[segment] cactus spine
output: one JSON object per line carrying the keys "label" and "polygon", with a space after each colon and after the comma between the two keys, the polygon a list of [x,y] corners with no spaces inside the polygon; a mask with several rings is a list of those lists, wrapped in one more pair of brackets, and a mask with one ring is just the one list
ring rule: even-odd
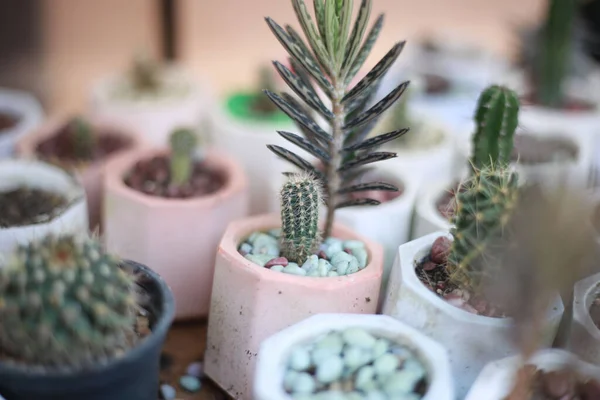
{"label": "cactus spine", "polygon": [[519,110],[520,106],[517,94],[508,88],[496,85],[492,85],[483,91],[479,98],[475,116],[476,130],[472,138],[473,150],[470,162],[474,171],[479,170],[490,164],[501,166],[509,164],[513,146],[514,135],[518,124]]}
{"label": "cactus spine", "polygon": [[546,17],[541,33],[540,53],[536,60],[534,78],[536,101],[542,105],[557,108],[564,106],[563,85],[571,61],[571,57],[577,7],[576,0],[550,0]]}
{"label": "cactus spine", "polygon": [[197,144],[197,137],[192,130],[185,128],[181,128],[176,130],[171,134],[170,139],[171,152],[170,161],[170,181],[171,185],[178,186],[184,185],[190,180],[193,170],[193,156],[195,148]]}
{"label": "cactus spine", "polygon": [[476,292],[480,285],[487,245],[493,240],[502,237],[504,227],[509,221],[518,200],[518,175],[510,171],[504,166],[496,166],[492,164],[474,172],[473,176],[462,184],[465,190],[458,190],[456,197],[456,211],[453,219],[454,227],[450,230],[454,238],[450,251],[447,268],[451,276],[451,280],[459,286]]}
{"label": "cactus spine", "polygon": [[119,267],[120,261],[102,251],[101,245],[97,240],[66,235],[57,237],[50,235],[37,242],[18,247],[12,257],[0,270],[0,347],[7,356],[31,366],[56,367],[84,367],[118,355],[134,345],[137,300],[135,279]]}
{"label": "cactus spine", "polygon": [[321,236],[319,230],[319,208],[322,203],[322,190],[317,180],[312,176],[306,173],[292,174],[283,186],[280,193],[281,207],[282,235],[281,242],[282,255],[291,261],[301,264],[311,255],[316,253],[321,243]]}
{"label": "cactus spine", "polygon": [[78,159],[87,160],[92,159],[96,145],[96,138],[92,125],[82,118],[78,117],[72,120],[69,127],[74,154]]}

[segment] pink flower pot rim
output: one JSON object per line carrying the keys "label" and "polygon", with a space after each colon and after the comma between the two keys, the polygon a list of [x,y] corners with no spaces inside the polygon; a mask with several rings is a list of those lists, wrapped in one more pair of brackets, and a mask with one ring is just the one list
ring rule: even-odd
{"label": "pink flower pot rim", "polygon": [[[372,276],[382,275],[383,251],[382,246],[355,233],[351,229],[339,224],[334,224],[333,234],[337,237],[344,237],[355,240],[359,240],[364,243],[368,254],[368,262],[365,268],[353,274],[334,277],[318,277],[298,276],[274,271],[260,266],[248,260],[238,252],[238,246],[241,241],[255,231],[266,231],[280,226],[280,216],[276,214],[263,214],[235,221],[230,223],[221,241],[218,251],[222,256],[228,259],[232,265],[240,265],[244,268],[253,270],[251,272],[266,280],[275,279],[284,283],[291,283],[314,288],[314,284],[318,282],[324,289],[330,286],[337,286],[341,283],[353,283],[357,279]],[[372,302],[378,299],[371,299]],[[376,268],[377,264],[381,268]]]}
{"label": "pink flower pot rim", "polygon": [[[117,156],[131,149],[145,145],[145,143],[141,137],[135,130],[128,126],[115,122],[107,118],[99,118],[83,115],[93,127],[99,129],[101,135],[107,131],[114,135],[119,135],[130,140],[129,145],[110,154],[107,157],[85,165],[88,167],[100,165]],[[43,141],[56,135],[59,129],[72,118],[76,114],[63,114],[53,118],[34,130],[26,134],[17,144],[17,153],[23,156],[37,158],[37,146]]]}
{"label": "pink flower pot rim", "polygon": [[124,181],[124,175],[139,161],[157,156],[168,155],[168,150],[152,148],[139,148],[122,153],[106,164],[105,186],[110,186],[112,190],[125,194],[142,203],[152,203],[152,207],[191,207],[195,208],[218,201],[218,199],[230,197],[245,190],[248,184],[242,167],[232,158],[214,150],[207,151],[205,160],[207,164],[224,173],[226,178],[224,184],[216,191],[205,196],[180,199],[166,198],[146,194],[138,191],[126,185]]}

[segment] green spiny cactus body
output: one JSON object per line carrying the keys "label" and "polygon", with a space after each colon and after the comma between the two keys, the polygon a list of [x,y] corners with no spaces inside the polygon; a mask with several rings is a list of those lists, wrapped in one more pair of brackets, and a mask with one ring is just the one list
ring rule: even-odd
{"label": "green spiny cactus body", "polygon": [[191,177],[193,169],[193,156],[197,142],[197,137],[193,131],[185,128],[174,130],[170,137],[171,152],[170,161],[170,170],[171,184],[175,186],[183,185],[189,181]]}
{"label": "green spiny cactus body", "polygon": [[536,100],[540,104],[548,107],[559,108],[564,106],[563,86],[571,60],[571,56],[577,8],[577,0],[550,0],[546,17],[541,34],[540,53],[536,60],[534,79]]}
{"label": "green spiny cactus body", "polygon": [[119,267],[120,261],[102,251],[101,244],[96,240],[65,235],[58,237],[50,236],[20,247],[0,270],[0,348],[8,356],[29,366],[80,368],[116,356],[132,346],[136,316],[137,299],[134,278]]}
{"label": "green spiny cactus body", "polygon": [[160,74],[158,65],[151,59],[145,56],[137,56],[134,60],[131,71],[131,79],[134,89],[140,93],[144,93],[156,91],[160,86]]}
{"label": "green spiny cactus body", "polygon": [[496,85],[492,85],[483,91],[480,95],[475,115],[476,130],[473,136],[473,151],[471,159],[471,165],[475,171],[479,170],[490,164],[502,166],[509,164],[513,146],[513,141],[518,122],[520,104],[517,94],[508,88]]}
{"label": "green spiny cactus body", "polygon": [[450,251],[447,268],[450,273],[452,281],[462,288],[477,291],[481,282],[482,265],[485,261],[486,247],[493,240],[500,238],[504,234],[503,228],[508,222],[517,204],[518,198],[518,176],[502,166],[496,167],[492,165],[474,173],[470,179],[463,183],[464,187],[457,191],[456,211],[453,220],[454,226],[451,231],[454,238]]}
{"label": "green spiny cactus body", "polygon": [[311,255],[316,253],[321,243],[318,220],[319,216],[319,208],[322,202],[321,188],[316,178],[304,173],[292,175],[283,186],[280,193],[281,205],[282,236],[281,243],[282,255],[291,261],[301,265]]}
{"label": "green spiny cactus body", "polygon": [[96,137],[94,133],[94,130],[90,123],[83,119],[78,117],[73,119],[70,123],[69,128],[74,153],[77,159],[86,160],[92,159],[96,146]]}

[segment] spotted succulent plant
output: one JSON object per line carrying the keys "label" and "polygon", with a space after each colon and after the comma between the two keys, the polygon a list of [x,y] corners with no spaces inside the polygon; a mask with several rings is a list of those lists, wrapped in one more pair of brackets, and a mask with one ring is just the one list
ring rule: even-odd
{"label": "spotted succulent plant", "polygon": [[[392,185],[381,182],[355,184],[356,179],[367,171],[367,164],[396,157],[396,153],[377,151],[379,146],[399,137],[409,130],[405,127],[370,138],[366,138],[383,113],[398,100],[408,86],[408,82],[402,83],[379,101],[371,105],[381,81],[401,52],[406,42],[399,42],[378,62],[368,74],[351,88],[351,83],[364,64],[381,30],[384,18],[381,14],[367,33],[367,27],[372,7],[372,0],[362,0],[354,23],[352,22],[353,0],[338,0],[334,1],[314,0],[314,21],[304,0],[292,0],[293,7],[307,40],[303,40],[298,32],[288,24],[284,28],[270,18],[265,20],[276,37],[291,56],[290,62],[293,71],[275,60],[274,66],[283,79],[304,104],[288,93],[276,94],[269,90],[265,91],[271,100],[299,126],[302,135],[283,131],[277,132],[285,139],[316,157],[323,168],[314,165],[286,148],[275,145],[268,146],[275,154],[319,179],[324,189],[327,212],[324,231],[325,238],[330,235],[336,209],[351,206],[376,205],[380,202],[371,198],[349,199],[347,195],[359,191],[386,190],[398,190]],[[326,127],[321,127],[310,114],[307,107],[311,109],[326,121]],[[322,99],[318,93],[318,87],[327,99]]]}

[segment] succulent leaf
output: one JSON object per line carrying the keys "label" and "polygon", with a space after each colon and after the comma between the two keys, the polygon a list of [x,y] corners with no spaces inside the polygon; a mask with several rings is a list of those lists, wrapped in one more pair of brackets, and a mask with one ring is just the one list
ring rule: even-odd
{"label": "succulent leaf", "polygon": [[344,129],[350,129],[357,128],[380,116],[384,112],[398,100],[410,83],[408,81],[401,84],[393,90],[381,100],[366,111],[349,122],[344,127]]}
{"label": "succulent leaf", "polygon": [[383,144],[396,139],[402,136],[409,131],[409,128],[404,128],[392,132],[381,134],[358,143],[344,147],[344,151],[352,152],[362,150],[379,147]]}

